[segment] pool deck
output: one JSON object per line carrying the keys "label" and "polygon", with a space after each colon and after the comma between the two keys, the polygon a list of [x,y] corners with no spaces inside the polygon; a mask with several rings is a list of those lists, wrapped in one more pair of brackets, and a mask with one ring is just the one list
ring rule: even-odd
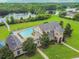
{"label": "pool deck", "polygon": [[[15,34],[21,42],[23,42],[27,39],[25,38],[23,38],[19,33],[26,30],[27,29],[29,29],[27,28],[20,30],[18,30],[14,32]],[[34,28],[32,27],[28,27],[30,28]]]}
{"label": "pool deck", "polygon": [[15,34],[18,39],[22,42],[26,41],[25,40],[25,39],[20,37],[18,34],[19,33],[23,30],[17,30],[19,31],[15,31]]}

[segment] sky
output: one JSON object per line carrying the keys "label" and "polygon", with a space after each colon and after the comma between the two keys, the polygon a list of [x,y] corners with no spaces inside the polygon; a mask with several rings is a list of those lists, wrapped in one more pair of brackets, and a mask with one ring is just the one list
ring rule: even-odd
{"label": "sky", "polygon": [[0,3],[37,3],[35,2],[39,3],[50,2],[60,2],[58,3],[63,2],[79,2],[79,0],[0,0]]}

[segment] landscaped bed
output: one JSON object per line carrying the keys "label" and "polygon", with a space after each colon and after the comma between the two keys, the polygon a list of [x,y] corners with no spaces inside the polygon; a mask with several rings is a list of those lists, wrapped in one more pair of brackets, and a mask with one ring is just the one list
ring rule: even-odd
{"label": "landscaped bed", "polygon": [[[12,31],[13,30],[17,30],[25,28],[34,26],[40,24],[41,24],[45,22],[56,21],[60,22],[61,20],[64,21],[64,26],[68,23],[70,23],[73,29],[72,37],[68,38],[66,42],[66,43],[75,48],[79,50],[79,22],[67,19],[61,18],[57,16],[52,16],[50,19],[41,21],[31,22],[18,24],[10,25]],[[79,54],[66,47],[62,45],[51,45],[50,47],[44,50],[44,51],[48,56],[50,59],[69,59],[77,57],[79,57]],[[3,40],[1,39],[5,40],[6,40],[6,39],[9,34],[8,29],[7,31],[7,27],[6,29],[3,25],[1,28],[0,26],[0,39]],[[27,59],[39,59],[37,58],[42,59],[41,56],[41,55],[36,54],[36,55],[30,58]],[[23,56],[18,59],[24,59],[22,58],[26,59],[26,57],[24,56]],[[38,55],[38,56],[37,57],[37,55]]]}

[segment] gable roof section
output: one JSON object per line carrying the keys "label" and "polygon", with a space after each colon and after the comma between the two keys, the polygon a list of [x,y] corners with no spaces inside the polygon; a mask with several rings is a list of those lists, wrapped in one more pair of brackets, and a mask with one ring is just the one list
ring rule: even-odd
{"label": "gable roof section", "polygon": [[53,30],[49,23],[45,23],[47,24],[43,24],[39,25],[39,26],[41,30],[46,32],[52,30]]}
{"label": "gable roof section", "polygon": [[21,48],[21,43],[19,39],[14,35],[11,34],[8,38],[7,40],[7,44],[8,44],[10,49],[13,50],[17,50],[15,49]]}
{"label": "gable roof section", "polygon": [[[54,29],[60,32],[64,32],[64,29],[62,29],[58,22],[51,22],[49,23],[51,27],[54,31]],[[54,28],[52,28],[52,27],[53,27]]]}
{"label": "gable roof section", "polygon": [[51,22],[49,23],[43,24],[39,25],[39,26],[41,30],[46,32],[49,31],[53,31],[54,29],[61,32],[65,32],[64,31],[59,24],[60,23],[55,22]]}

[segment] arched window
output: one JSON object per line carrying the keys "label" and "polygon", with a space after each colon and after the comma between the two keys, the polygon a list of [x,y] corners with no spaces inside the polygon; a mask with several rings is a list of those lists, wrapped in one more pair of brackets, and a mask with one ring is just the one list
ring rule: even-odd
{"label": "arched window", "polygon": [[60,44],[62,41],[62,37],[60,37],[59,42]]}

